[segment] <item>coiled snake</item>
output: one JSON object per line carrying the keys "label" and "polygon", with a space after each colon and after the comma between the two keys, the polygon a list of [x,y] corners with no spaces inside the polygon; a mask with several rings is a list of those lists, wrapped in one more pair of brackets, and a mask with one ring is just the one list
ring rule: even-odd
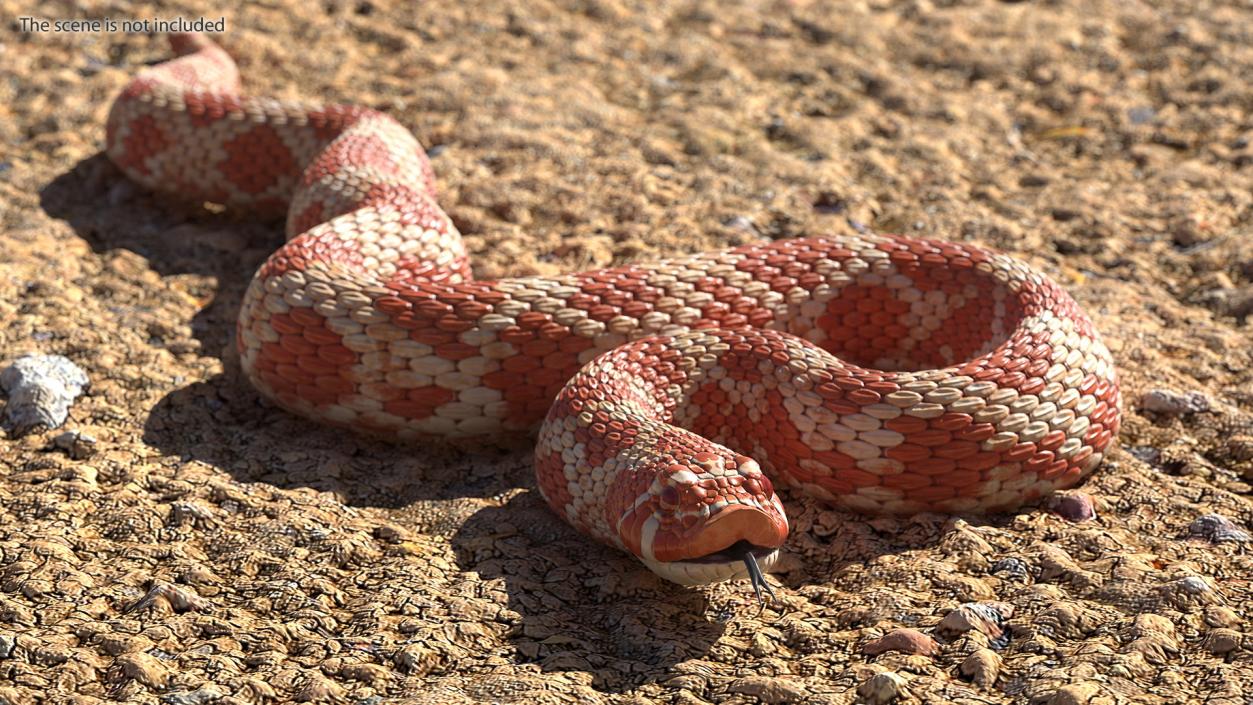
{"label": "coiled snake", "polygon": [[176,35],[171,42],[181,57],[141,71],[116,99],[108,119],[108,155],[131,179],[154,190],[271,215],[286,212],[288,240],[256,272],[238,315],[237,342],[243,370],[256,388],[282,406],[311,419],[401,439],[488,436],[539,429],[535,460],[539,489],[556,512],[586,534],[631,552],[658,574],[677,583],[699,583],[748,576],[765,587],[755,560],[773,561],[789,527],[773,485],[782,482],[843,508],[869,513],[970,512],[1012,508],[1076,483],[1099,464],[1119,430],[1119,390],[1110,354],[1072,298],[1055,283],[1016,260],[967,244],[882,235],[832,236],[782,241],[558,277],[474,281],[460,234],[436,203],[433,173],[417,139],[386,114],[356,106],[280,101],[241,94],[235,65],[223,50],[202,35]]}

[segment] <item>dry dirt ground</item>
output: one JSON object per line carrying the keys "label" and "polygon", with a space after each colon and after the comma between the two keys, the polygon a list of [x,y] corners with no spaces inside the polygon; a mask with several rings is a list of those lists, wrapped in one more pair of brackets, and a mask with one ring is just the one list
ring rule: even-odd
{"label": "dry dirt ground", "polygon": [[[97,438],[93,454],[77,458],[51,445],[56,431],[0,440],[0,703],[549,702],[1055,703],[1253,703],[1253,562],[1246,532],[1253,524],[1253,188],[1253,12],[1242,2],[863,0],[850,3],[586,0],[414,3],[349,0],[192,3],[0,3],[0,365],[30,351],[68,355],[90,374],[92,390],[75,405],[68,426]],[[262,403],[241,379],[232,350],[234,316],[250,274],[281,241],[281,227],[212,207],[169,204],[131,185],[100,155],[109,100],[139,67],[170,56],[161,37],[102,33],[20,33],[19,17],[227,18],[223,43],[238,59],[252,92],[360,103],[391,112],[432,148],[444,205],[468,240],[478,277],[560,272],[753,241],[868,228],[976,242],[1017,254],[1065,284],[1094,317],[1120,364],[1126,407],[1120,450],[1060,506],[1002,516],[870,518],[840,514],[786,494],[795,528],[775,580],[780,599],[759,613],[744,583],[692,590],[661,582],[627,556],[582,539],[549,512],[536,491],[526,442],[501,450],[394,447],[318,427]],[[941,621],[965,602],[990,603],[1009,619],[966,632]],[[1149,412],[1141,397],[1157,388],[1202,395],[1208,411]],[[1226,533],[1193,522],[1211,513],[1232,522]],[[892,635],[919,653],[878,652]],[[1090,500],[1095,519],[1072,519]]]}

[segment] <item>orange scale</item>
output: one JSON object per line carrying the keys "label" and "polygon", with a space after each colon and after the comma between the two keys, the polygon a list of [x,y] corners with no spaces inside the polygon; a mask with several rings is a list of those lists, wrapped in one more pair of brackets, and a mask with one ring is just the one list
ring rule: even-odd
{"label": "orange scale", "polygon": [[569,335],[562,338],[559,342],[559,350],[576,355],[595,346],[594,339],[574,335]]}
{"label": "orange scale", "polygon": [[775,319],[772,312],[767,309],[757,308],[745,317],[749,324],[755,327],[764,327]]}
{"label": "orange scale", "polygon": [[956,460],[962,460],[972,456],[979,452],[979,445],[971,441],[953,440],[947,444],[934,449],[934,456]]}
{"label": "orange scale", "polygon": [[1102,379],[1097,384],[1093,392],[1096,397],[1103,399],[1112,399],[1115,395],[1111,393],[1116,390],[1108,380]]}
{"label": "orange scale", "polygon": [[862,377],[866,389],[882,394],[890,394],[899,391],[901,387],[898,383],[890,379],[885,379],[884,375],[871,372],[865,372]]}
{"label": "orange scale", "polygon": [[294,364],[298,358],[298,353],[290,351],[283,347],[278,343],[263,343],[259,352],[259,357],[270,361],[276,364]]}
{"label": "orange scale", "polygon": [[384,313],[391,315],[397,315],[401,313],[408,312],[412,307],[412,303],[396,296],[383,296],[374,300],[374,308]]}
{"label": "orange scale", "polygon": [[1113,435],[1110,429],[1105,429],[1100,432],[1098,437],[1092,445],[1098,451],[1103,451],[1108,448],[1113,439]]}
{"label": "orange scale", "polygon": [[1102,423],[1094,421],[1087,433],[1084,433],[1084,445],[1096,448],[1096,441],[1100,441],[1101,432],[1105,431],[1105,427]]}
{"label": "orange scale", "polygon": [[873,348],[883,352],[892,351],[895,347],[898,337],[885,334],[874,337],[870,342]]}
{"label": "orange scale", "polygon": [[884,452],[886,457],[906,463],[911,463],[927,459],[933,455],[928,447],[906,442],[890,448],[887,448]]}
{"label": "orange scale", "polygon": [[527,311],[518,315],[516,318],[518,326],[524,329],[534,329],[538,328],[544,324],[550,322],[550,318],[546,314],[536,311]]}
{"label": "orange scale", "polygon": [[930,428],[909,435],[909,441],[920,445],[933,447],[945,445],[952,441],[952,434],[948,431],[942,429]]}
{"label": "orange scale", "polygon": [[322,326],[306,328],[303,333],[303,337],[310,342],[318,346],[339,344],[342,340],[341,336]]}
{"label": "orange scale", "polygon": [[904,265],[917,263],[918,259],[918,255],[908,250],[897,250],[890,252],[889,259],[893,262],[899,265]]}
{"label": "orange scale", "polygon": [[990,423],[980,423],[971,425],[962,429],[953,431],[954,438],[967,441],[980,442],[986,440],[996,434],[996,429],[994,425]]}
{"label": "orange scale", "polygon": [[339,366],[327,362],[314,355],[302,355],[297,358],[296,365],[303,370],[315,375],[334,375],[338,373]]}
{"label": "orange scale", "polygon": [[455,333],[461,333],[472,329],[476,327],[476,322],[461,319],[451,314],[441,317],[435,324],[435,327],[441,331],[445,331]]}
{"label": "orange scale", "polygon": [[956,412],[946,412],[940,417],[930,420],[929,425],[934,428],[946,431],[957,431],[967,427],[973,423],[973,417],[968,414]]}
{"label": "orange scale", "polygon": [[435,346],[454,341],[456,337],[453,332],[440,330],[432,327],[430,328],[422,328],[414,330],[410,333],[410,339],[426,345]]}
{"label": "orange scale", "polygon": [[342,345],[336,344],[332,345],[322,345],[318,347],[316,354],[321,359],[340,367],[355,364],[358,358],[357,354]]}
{"label": "orange scale", "polygon": [[315,377],[314,384],[316,387],[325,392],[340,395],[352,394],[356,391],[356,387],[353,382],[340,376],[334,375],[320,375]]}
{"label": "orange scale", "polygon": [[405,399],[395,399],[383,402],[383,408],[385,412],[407,419],[420,420],[428,418],[434,413],[434,406]]}
{"label": "orange scale", "polygon": [[847,399],[855,404],[863,406],[878,403],[881,398],[881,394],[869,389],[855,389],[847,393]]}
{"label": "orange scale", "polygon": [[516,346],[524,344],[535,339],[535,332],[528,330],[524,330],[516,326],[511,326],[497,333],[498,338],[503,342]]}
{"label": "orange scale", "polygon": [[936,485],[932,485],[915,491],[910,493],[908,499],[925,503],[934,503],[954,498],[957,494],[957,489],[953,487]]}
{"label": "orange scale", "polygon": [[878,310],[871,313],[870,318],[870,323],[877,328],[881,329],[893,324],[897,319],[895,314],[885,310]]}
{"label": "orange scale", "polygon": [[938,475],[954,471],[957,467],[957,462],[951,459],[933,457],[912,462],[907,465],[906,470],[907,473],[916,473],[926,475]]}
{"label": "orange scale", "polygon": [[269,319],[268,323],[275,331],[281,334],[299,334],[303,331],[304,326],[295,322],[289,314],[272,314]]}
{"label": "orange scale", "polygon": [[882,301],[876,296],[876,292],[881,290],[876,288],[868,290],[868,296],[865,298],[861,298],[856,301],[856,311],[866,314],[869,314],[882,311]]}
{"label": "orange scale", "polygon": [[317,406],[323,406],[338,403],[339,394],[330,391],[324,390],[315,385],[308,385],[302,384],[296,386],[296,395],[302,399]]}
{"label": "orange scale", "polygon": [[841,317],[855,311],[857,306],[857,298],[851,295],[853,292],[858,291],[855,287],[851,286],[845,289],[838,298],[831,299],[827,304],[826,311],[834,316]]}
{"label": "orange scale", "polygon": [[515,383],[503,390],[503,395],[507,401],[514,403],[525,404],[541,397],[544,390],[540,387],[526,383],[517,384],[515,379]]}
{"label": "orange scale", "polygon": [[1053,480],[1058,478],[1067,472],[1072,467],[1070,463],[1063,459],[1058,459],[1049,464],[1048,466],[1039,472],[1041,478],[1047,480]]}
{"label": "orange scale", "polygon": [[1025,442],[1016,444],[1002,454],[1002,460],[1005,462],[1021,462],[1033,456],[1037,451],[1037,446],[1033,443]]}
{"label": "orange scale", "polygon": [[252,367],[256,371],[264,371],[273,372],[278,363],[273,360],[258,356],[254,361]]}
{"label": "orange scale", "polygon": [[286,382],[289,389],[298,384],[307,384],[312,385],[316,377],[292,364],[278,364],[275,369],[277,375]]}
{"label": "orange scale", "polygon": [[1047,451],[1040,451],[1032,456],[1024,462],[1023,466],[1024,472],[1041,473],[1053,463],[1055,459],[1054,453]]}
{"label": "orange scale", "polygon": [[291,385],[274,371],[268,370],[258,370],[257,375],[265,385],[276,391],[280,391],[291,387]]}
{"label": "orange scale", "polygon": [[471,345],[459,342],[451,342],[438,345],[434,347],[434,352],[437,357],[449,360],[457,361],[466,359],[480,355],[480,349],[476,346]]}
{"label": "orange scale", "polygon": [[551,340],[543,339],[533,339],[521,345],[519,349],[522,355],[528,356],[536,358],[541,358],[554,352],[559,348],[558,343]]}
{"label": "orange scale", "polygon": [[622,307],[622,314],[634,318],[639,318],[651,311],[651,306],[644,302],[638,301],[628,301]]}
{"label": "orange scale", "polygon": [[1047,383],[1042,377],[1032,377],[1018,386],[1018,391],[1023,394],[1037,394],[1045,389]]}
{"label": "orange scale", "polygon": [[983,478],[980,472],[972,470],[955,470],[955,471],[935,476],[935,484],[955,488],[968,488],[981,482]]}
{"label": "orange scale", "polygon": [[[286,315],[291,321],[303,327],[322,327],[325,323],[325,318],[312,309],[304,307],[292,307]],[[294,331],[279,331],[282,332],[296,332]]]}
{"label": "orange scale", "polygon": [[854,488],[876,486],[880,484],[883,479],[876,475],[854,468],[842,468],[835,471],[832,476],[835,481],[849,484]]}
{"label": "orange scale", "polygon": [[1054,430],[1046,435],[1038,442],[1038,446],[1042,449],[1048,451],[1055,451],[1066,441],[1066,434],[1060,430]]}
{"label": "orange scale", "polygon": [[923,432],[929,428],[927,420],[911,416],[903,415],[896,418],[887,420],[884,423],[885,428],[905,435],[909,441],[913,434]]}
{"label": "orange scale", "polygon": [[455,315],[464,320],[476,321],[492,311],[492,307],[484,303],[477,301],[465,301],[455,305],[454,309]]}
{"label": "orange scale", "polygon": [[823,275],[813,271],[806,271],[797,275],[798,283],[807,290],[812,290],[824,282],[826,278]]}
{"label": "orange scale", "polygon": [[905,473],[883,477],[882,486],[903,490],[910,493],[933,484],[932,477],[918,474]]}
{"label": "orange scale", "polygon": [[865,322],[858,327],[857,332],[857,336],[866,343],[867,347],[873,347],[873,341],[881,332],[881,327],[870,322]]}
{"label": "orange scale", "polygon": [[514,374],[525,374],[541,366],[540,359],[526,355],[517,355],[501,360],[501,365],[502,371]]}
{"label": "orange scale", "polygon": [[563,370],[563,376],[567,370],[571,375],[578,364],[577,358],[572,354],[560,351],[556,351],[544,357],[542,363],[544,367],[556,370]]}
{"label": "orange scale", "polygon": [[453,308],[447,304],[433,299],[427,299],[412,303],[412,310],[416,313],[431,319],[436,319],[452,312]]}
{"label": "orange scale", "polygon": [[540,367],[526,373],[527,383],[541,387],[560,387],[565,381],[567,376],[563,370]]}

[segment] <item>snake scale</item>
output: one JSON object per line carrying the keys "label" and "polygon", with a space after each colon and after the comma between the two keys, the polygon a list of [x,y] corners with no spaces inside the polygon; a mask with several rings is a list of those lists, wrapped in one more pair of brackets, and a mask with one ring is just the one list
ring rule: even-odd
{"label": "snake scale", "polygon": [[364,107],[278,100],[242,94],[236,65],[218,45],[202,35],[175,35],[170,40],[179,57],[139,71],[116,99],[107,122],[107,155],[127,176],[143,186],[178,197],[225,204],[264,216],[286,215],[288,241],[258,269],[243,300],[236,336],[243,371],[261,393],[286,409],[318,421],[402,440],[496,436],[539,429],[535,460],[539,490],[558,515],[591,537],[629,551],[663,578],[686,584],[747,577],[764,588],[758,561],[769,567],[789,531],[774,485],[782,483],[842,508],[864,513],[979,512],[1011,509],[1077,483],[1099,464],[1119,431],[1120,396],[1112,359],[1090,321],[1064,289],[1020,261],[968,244],[867,233],[787,240],[563,276],[475,281],[461,236],[436,201],[433,172],[417,139],[390,116]]}

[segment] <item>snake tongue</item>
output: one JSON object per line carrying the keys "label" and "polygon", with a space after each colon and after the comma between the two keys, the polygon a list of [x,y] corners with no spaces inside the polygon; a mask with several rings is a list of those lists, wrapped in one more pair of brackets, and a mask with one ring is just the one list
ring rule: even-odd
{"label": "snake tongue", "polygon": [[761,508],[744,505],[729,505],[708,518],[694,536],[689,536],[680,546],[674,546],[676,555],[662,560],[690,560],[717,553],[740,542],[746,542],[764,552],[782,545],[787,535],[787,522]]}
{"label": "snake tongue", "polygon": [[744,554],[743,560],[749,575],[749,578],[759,605],[764,609],[765,601],[763,597],[763,589],[769,596],[772,602],[778,599],[757,563],[754,555],[750,550]]}

